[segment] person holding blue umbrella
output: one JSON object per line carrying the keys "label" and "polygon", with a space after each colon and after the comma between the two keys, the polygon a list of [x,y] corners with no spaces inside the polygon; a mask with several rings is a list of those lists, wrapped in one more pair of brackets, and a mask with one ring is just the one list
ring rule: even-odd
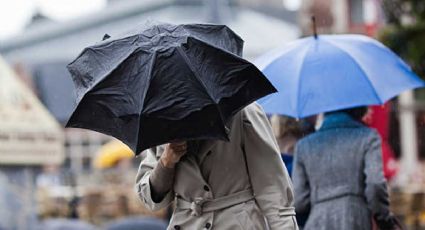
{"label": "person holding blue umbrella", "polygon": [[360,35],[319,35],[300,39],[282,48],[273,51],[257,59],[257,65],[279,91],[259,101],[267,113],[287,115],[297,118],[301,118],[316,114],[325,113],[324,122],[318,131],[300,140],[296,146],[292,178],[294,185],[296,214],[309,213],[304,230],[341,229],[347,230],[364,229],[372,229],[372,219],[380,229],[402,229],[401,224],[392,215],[389,209],[389,201],[386,181],[383,175],[382,165],[381,140],[377,133],[363,124],[362,119],[368,110],[366,106],[382,104],[404,91],[424,86],[424,82],[395,54],[376,40]]}
{"label": "person holding blue umbrella", "polygon": [[376,223],[379,229],[391,230],[401,228],[396,218],[392,216],[389,207],[389,201],[386,181],[383,174],[382,163],[381,140],[377,132],[362,123],[362,119],[368,110],[366,106],[336,111],[326,113],[321,129],[297,142],[292,176],[295,194],[295,205],[297,214],[310,213],[303,229],[353,229],[372,229],[372,219]]}

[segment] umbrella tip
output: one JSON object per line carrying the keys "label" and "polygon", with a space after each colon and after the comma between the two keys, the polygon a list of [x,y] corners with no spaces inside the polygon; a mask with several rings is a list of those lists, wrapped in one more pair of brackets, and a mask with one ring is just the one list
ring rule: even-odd
{"label": "umbrella tip", "polygon": [[311,18],[312,23],[312,27],[314,38],[316,39],[318,38],[317,31],[316,21],[316,17],[313,15]]}
{"label": "umbrella tip", "polygon": [[109,34],[105,34],[102,39],[102,41],[103,41],[110,38],[111,36]]}

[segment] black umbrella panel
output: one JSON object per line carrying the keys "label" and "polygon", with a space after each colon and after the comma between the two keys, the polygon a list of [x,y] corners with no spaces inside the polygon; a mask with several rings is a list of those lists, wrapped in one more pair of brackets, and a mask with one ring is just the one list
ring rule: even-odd
{"label": "black umbrella panel", "polygon": [[85,128],[116,137],[128,145],[136,154],[148,148],[175,140],[210,139],[219,139],[226,140],[225,123],[237,112],[250,103],[266,95],[277,91],[254,65],[240,57],[242,50],[243,41],[226,26],[212,25],[182,25],[156,24],[142,31],[115,39],[110,38],[96,45],[86,48],[78,58],[68,65],[77,91],[78,105],[68,122],[67,127]]}

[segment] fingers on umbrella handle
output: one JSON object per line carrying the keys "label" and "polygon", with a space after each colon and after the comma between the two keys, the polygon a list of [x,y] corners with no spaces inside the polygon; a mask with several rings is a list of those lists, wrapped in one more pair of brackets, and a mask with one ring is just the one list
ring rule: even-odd
{"label": "fingers on umbrella handle", "polygon": [[187,149],[187,144],[184,140],[184,142],[179,142],[171,143],[170,142],[169,147],[172,149],[175,154],[180,155],[184,155],[182,154],[186,153]]}
{"label": "fingers on umbrella handle", "polygon": [[179,162],[181,157],[185,154],[187,150],[187,146],[186,142],[181,142],[179,143],[170,143],[166,145],[165,150],[161,157],[161,160],[164,165],[165,166],[169,168],[174,168],[175,164]]}

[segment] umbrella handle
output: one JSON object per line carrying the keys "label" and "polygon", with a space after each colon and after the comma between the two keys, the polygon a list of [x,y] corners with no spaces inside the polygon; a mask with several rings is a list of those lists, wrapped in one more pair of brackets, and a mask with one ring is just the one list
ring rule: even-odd
{"label": "umbrella handle", "polygon": [[314,36],[314,37],[316,40],[318,36],[317,33],[316,18],[314,15],[311,17],[312,23],[312,28]]}

